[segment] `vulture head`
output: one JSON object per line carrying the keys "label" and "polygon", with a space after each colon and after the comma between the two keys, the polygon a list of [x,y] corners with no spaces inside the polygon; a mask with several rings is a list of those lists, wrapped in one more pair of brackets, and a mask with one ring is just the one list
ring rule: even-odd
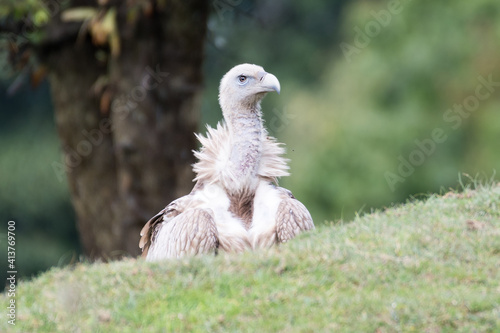
{"label": "vulture head", "polygon": [[267,92],[275,91],[279,94],[280,90],[280,84],[277,78],[272,74],[266,72],[261,66],[250,64],[241,64],[234,67],[222,78],[219,89],[219,102],[225,117],[230,109],[232,111],[244,108],[247,109],[256,109]]}

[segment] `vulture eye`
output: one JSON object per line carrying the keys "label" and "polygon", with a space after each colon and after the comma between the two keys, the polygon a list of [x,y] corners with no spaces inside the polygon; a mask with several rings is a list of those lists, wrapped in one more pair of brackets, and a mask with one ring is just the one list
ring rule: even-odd
{"label": "vulture eye", "polygon": [[246,83],[247,81],[247,76],[243,75],[239,75],[241,76],[238,76],[238,81],[240,85],[242,85]]}

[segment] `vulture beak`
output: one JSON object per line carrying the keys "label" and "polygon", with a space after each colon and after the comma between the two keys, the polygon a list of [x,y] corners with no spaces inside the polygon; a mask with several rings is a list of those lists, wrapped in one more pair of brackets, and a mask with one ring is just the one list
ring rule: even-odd
{"label": "vulture beak", "polygon": [[261,88],[262,88],[264,92],[276,91],[279,95],[280,91],[280,84],[277,78],[273,74],[265,72],[264,73],[263,71],[258,73],[258,78],[260,82]]}

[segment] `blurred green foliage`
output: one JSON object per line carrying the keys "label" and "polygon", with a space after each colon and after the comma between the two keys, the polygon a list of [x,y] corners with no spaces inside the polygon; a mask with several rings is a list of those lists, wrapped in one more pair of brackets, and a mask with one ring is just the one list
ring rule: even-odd
{"label": "blurred green foliage", "polygon": [[[60,11],[61,7],[66,5],[68,1],[66,0],[51,1],[31,0],[3,0],[0,3],[0,24],[7,24],[17,25],[17,22],[23,22],[25,25],[16,38],[18,43],[23,43],[27,42],[36,43],[42,41],[42,35],[39,27],[42,27],[49,22],[50,18],[52,17]],[[13,40],[15,36],[11,32],[3,36],[9,40]],[[2,28],[0,31],[4,32]]]}
{"label": "blurred green foliage", "polygon": [[[58,178],[52,167],[52,162],[61,160],[58,138],[53,119],[53,115],[48,82],[33,90],[25,86],[13,96],[6,96],[7,82],[0,82],[0,113],[2,120],[0,127],[0,215],[1,225],[6,227],[0,231],[0,256],[5,259],[7,249],[5,241],[7,221],[12,220],[16,221],[16,262],[20,276],[29,276],[54,265],[66,263],[78,256],[80,252],[73,211],[70,202],[69,192],[64,177]],[[0,276],[3,280],[6,271],[1,271]]]}
{"label": "blurred green foliage", "polygon": [[[306,204],[318,224],[326,220],[349,219],[356,213],[405,201],[408,197],[456,186],[460,173],[491,177],[500,166],[498,147],[500,141],[499,86],[472,111],[460,117],[460,125],[455,128],[456,121],[447,121],[444,113],[457,117],[454,106],[463,104],[470,96],[475,96],[480,76],[500,83],[500,4],[497,0],[381,1],[303,1],[229,1],[223,11],[213,2],[206,47],[205,86],[200,131],[204,132],[205,122],[213,126],[222,118],[217,100],[218,83],[223,74],[234,65],[244,62],[260,64],[281,79],[282,95],[270,95],[264,101],[263,108],[269,132],[287,145],[292,175],[280,182]],[[3,94],[11,81],[2,85],[0,99],[0,211],[2,221],[15,218],[26,245],[19,245],[19,256],[25,255],[23,265],[38,268],[57,264],[60,259],[78,252],[74,219],[70,206],[66,184],[59,182],[51,167],[51,162],[60,158],[47,87],[12,97]],[[434,146],[431,153],[425,154],[416,142],[429,142],[435,129],[441,129],[446,138]],[[424,159],[405,177],[400,176],[401,161],[424,154]],[[387,172],[402,177],[391,185],[387,180]],[[346,53],[347,43],[354,52]]]}
{"label": "blurred green foliage", "polygon": [[0,18],[4,18],[8,16],[12,16],[13,18],[20,19],[29,15],[33,17],[39,17],[42,21],[35,21],[35,23],[41,24],[46,23],[48,19],[46,6],[45,6],[43,1],[37,0],[3,0],[0,4]]}
{"label": "blurred green foliage", "polygon": [[[318,78],[322,85],[315,91],[297,90],[289,102],[290,112],[299,115],[287,130],[285,142],[296,151],[291,154],[293,176],[287,184],[294,189],[320,220],[352,216],[355,211],[388,205],[405,200],[408,196],[437,191],[444,187],[456,187],[459,173],[491,177],[500,166],[499,144],[500,140],[500,2],[492,0],[472,2],[464,0],[451,2],[445,1],[401,2],[400,13],[388,15],[388,1],[368,1],[352,2],[346,10],[342,27],[342,40],[355,46],[357,26],[362,31],[378,26],[380,32],[367,37],[371,41],[348,59],[336,44],[333,49],[336,54],[329,63],[324,64],[324,75]],[[469,103],[481,81],[479,76],[492,78],[497,84],[493,92],[470,111],[464,106],[463,115],[455,111],[455,106]],[[386,179],[387,172],[400,175],[401,158],[409,162],[413,161],[414,172],[404,173],[403,180],[393,183]],[[446,137],[443,142],[430,144],[433,129],[441,129]],[[381,10],[386,13],[385,26],[374,18],[382,16]],[[450,115],[461,119],[460,125],[455,121],[450,121]],[[422,148],[415,141],[428,143],[427,148]],[[481,93],[488,93],[487,87],[482,87]],[[422,163],[417,155],[424,156]]]}

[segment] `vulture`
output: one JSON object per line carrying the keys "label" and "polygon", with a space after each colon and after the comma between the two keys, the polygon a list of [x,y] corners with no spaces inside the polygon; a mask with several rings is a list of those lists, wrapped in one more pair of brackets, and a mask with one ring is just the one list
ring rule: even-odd
{"label": "vulture", "polygon": [[241,252],[250,249],[266,248],[278,243],[286,242],[301,232],[314,228],[312,217],[304,205],[294,197],[290,191],[277,185],[278,178],[289,175],[287,161],[283,156],[285,149],[275,138],[269,136],[262,120],[261,101],[268,92],[280,92],[280,84],[277,77],[254,64],[242,64],[234,67],[222,78],[219,89],[219,101],[224,119],[215,129],[207,126],[207,136],[195,135],[201,144],[200,151],[193,151],[198,161],[193,166],[195,185],[190,193],[173,201],[146,223],[142,230],[139,245],[146,260],[151,261],[220,251]]}

